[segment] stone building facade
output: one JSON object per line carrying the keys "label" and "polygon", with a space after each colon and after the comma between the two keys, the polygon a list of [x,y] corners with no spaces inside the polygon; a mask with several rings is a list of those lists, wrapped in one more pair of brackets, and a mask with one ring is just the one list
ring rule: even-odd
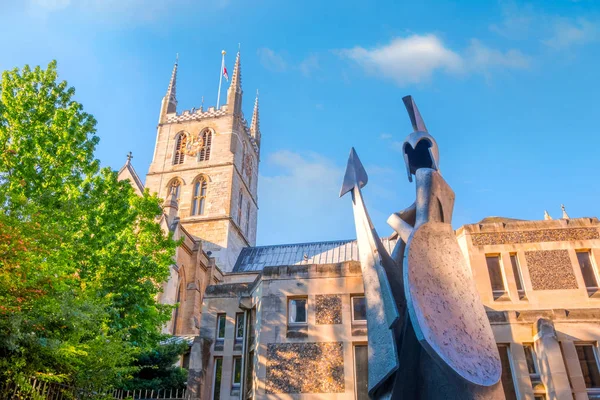
{"label": "stone building facade", "polygon": [[[165,285],[159,301],[178,305],[164,331],[189,341],[190,352],[181,362],[189,371],[188,388],[193,398],[206,400],[243,399],[366,399],[367,353],[367,331],[362,277],[355,240],[255,247],[258,203],[257,192],[261,137],[257,97],[250,124],[245,120],[242,110],[241,64],[238,52],[225,106],[177,112],[176,85],[177,63],[161,106],[154,156],[144,186],[129,161],[119,172],[120,179],[129,179],[139,195],[146,189],[165,199],[161,225],[183,243],[176,251],[169,281]],[[600,399],[600,270],[600,221],[596,218],[569,218],[564,209],[562,219],[530,221],[493,217],[459,228],[455,233],[487,312],[503,363],[503,385],[508,399]],[[384,238],[384,246],[391,252],[398,237]]]}

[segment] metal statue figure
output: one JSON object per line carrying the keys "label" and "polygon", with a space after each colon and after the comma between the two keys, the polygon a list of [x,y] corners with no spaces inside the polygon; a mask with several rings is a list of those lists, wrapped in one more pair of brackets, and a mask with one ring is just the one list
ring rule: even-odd
{"label": "metal statue figure", "polygon": [[439,173],[439,154],[436,141],[428,132],[421,116],[411,96],[406,96],[403,100],[409,114],[414,132],[407,137],[402,148],[409,181],[416,180],[416,201],[409,207],[389,217],[388,223],[400,236],[391,255],[384,248],[370,220],[362,198],[361,190],[367,183],[367,175],[354,149],[351,150],[340,196],[351,191],[360,259],[365,289],[369,346],[369,396],[373,399],[481,400],[485,399],[500,400],[505,398],[500,380],[502,369],[496,345],[489,322],[451,225],[455,194]]}

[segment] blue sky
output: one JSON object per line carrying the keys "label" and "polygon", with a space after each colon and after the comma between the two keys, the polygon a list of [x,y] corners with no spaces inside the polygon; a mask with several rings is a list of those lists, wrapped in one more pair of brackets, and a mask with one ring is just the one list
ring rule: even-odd
{"label": "blue sky", "polygon": [[0,70],[58,60],[59,75],[76,88],[78,100],[98,119],[99,146],[96,154],[103,164],[118,170],[131,149],[134,154],[134,167],[144,177],[153,152],[160,101],[165,92],[176,53],[180,55],[178,86],[179,110],[200,106],[202,95],[207,107],[216,103],[221,48],[229,51],[225,62],[231,72],[236,49],[241,42],[245,115],[250,117],[256,88],[260,90],[262,143],[259,188],[258,244],[269,244],[354,238],[350,198],[337,198],[350,146],[355,146],[371,178],[364,192],[369,210],[381,236],[392,232],[385,222],[389,214],[413,203],[415,187],[407,180],[399,146],[412,127],[400,99],[407,94],[413,94],[431,134],[439,141],[442,174],[456,192],[454,227],[494,215],[525,219],[541,219],[545,208],[557,219],[563,202],[571,217],[598,216],[599,181],[598,162],[600,107],[600,7],[593,1],[484,2],[476,1],[326,1],[226,0],[204,1],[180,0],[0,0]]}

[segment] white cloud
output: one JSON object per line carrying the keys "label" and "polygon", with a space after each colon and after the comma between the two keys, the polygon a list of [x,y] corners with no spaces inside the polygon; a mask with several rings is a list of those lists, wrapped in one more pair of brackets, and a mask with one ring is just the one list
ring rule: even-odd
{"label": "white cloud", "polygon": [[462,54],[446,47],[440,39],[431,33],[427,35],[413,35],[407,38],[395,38],[389,44],[371,49],[359,47],[339,51],[342,56],[353,60],[365,69],[368,73],[391,79],[401,86],[429,81],[434,74],[439,71],[454,74],[462,74],[475,72],[487,74],[492,68],[517,69],[529,68],[530,58],[518,50],[512,49],[505,52],[487,47],[478,40],[473,39],[470,45]]}
{"label": "white cloud", "polygon": [[399,85],[418,83],[429,80],[434,72],[438,70],[444,70],[450,72],[459,72],[464,68],[462,59],[458,54],[445,47],[441,40],[432,34],[427,35],[413,35],[409,37],[393,39],[389,44],[371,49],[367,49],[358,46],[351,49],[341,50],[340,54],[356,62],[372,74],[379,75],[392,79]]}
{"label": "white cloud", "polygon": [[287,69],[287,64],[283,57],[272,50],[268,48],[259,48],[257,51],[261,64],[266,68],[274,72],[281,72]]}
{"label": "white cloud", "polygon": [[569,48],[574,45],[579,45],[598,40],[599,36],[599,32],[598,25],[582,18],[574,20],[562,19],[557,20],[553,25],[553,33],[548,39],[542,40],[542,43],[554,49],[560,50]]}

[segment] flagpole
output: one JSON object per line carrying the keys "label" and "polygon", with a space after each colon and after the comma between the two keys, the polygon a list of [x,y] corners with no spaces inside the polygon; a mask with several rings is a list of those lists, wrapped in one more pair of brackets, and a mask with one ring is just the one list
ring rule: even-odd
{"label": "flagpole", "polygon": [[220,75],[218,93],[216,110],[217,109],[218,111],[220,103],[220,99],[222,80],[224,68],[224,57],[226,53],[225,50],[222,50],[222,62],[220,70]]}

